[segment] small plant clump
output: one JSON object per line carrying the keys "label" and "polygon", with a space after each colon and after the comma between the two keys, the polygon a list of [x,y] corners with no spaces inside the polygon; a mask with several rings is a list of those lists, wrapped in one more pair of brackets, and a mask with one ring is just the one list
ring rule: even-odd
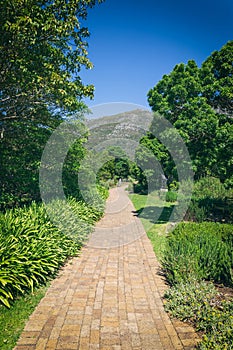
{"label": "small plant clump", "polygon": [[168,191],[167,193],[166,191],[166,196],[165,198],[166,202],[170,202],[173,203],[177,201],[177,192],[173,191]]}
{"label": "small plant clump", "polygon": [[233,301],[226,301],[211,282],[199,281],[193,279],[187,282],[183,282],[170,288],[165,294],[165,309],[174,317],[178,318],[183,321],[190,322],[195,326],[198,331],[204,332],[202,340],[198,345],[197,348],[201,350],[222,349],[233,349],[233,343],[232,339],[233,329]]}

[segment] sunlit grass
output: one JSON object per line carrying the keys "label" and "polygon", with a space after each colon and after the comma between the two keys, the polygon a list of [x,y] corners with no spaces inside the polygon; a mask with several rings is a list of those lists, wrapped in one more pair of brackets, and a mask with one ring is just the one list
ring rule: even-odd
{"label": "sunlit grass", "polygon": [[151,241],[155,254],[160,261],[162,259],[166,241],[167,231],[169,224],[169,216],[174,204],[165,202],[160,199],[156,192],[150,195],[130,194],[129,196],[134,206],[143,225],[148,236]]}
{"label": "sunlit grass", "polygon": [[0,350],[10,350],[14,348],[19,337],[23,330],[27,320],[37,305],[44,295],[49,286],[49,282],[47,285],[39,288],[35,290],[33,294],[29,294],[22,296],[14,302],[10,309],[9,309],[4,306],[0,306]]}

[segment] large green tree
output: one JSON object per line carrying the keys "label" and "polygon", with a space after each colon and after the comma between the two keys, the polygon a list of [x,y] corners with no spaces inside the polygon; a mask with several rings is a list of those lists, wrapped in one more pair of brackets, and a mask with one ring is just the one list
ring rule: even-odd
{"label": "large green tree", "polygon": [[[233,105],[233,41],[230,41],[219,51],[214,52],[203,64],[199,69],[195,61],[191,60],[186,64],[177,64],[171,73],[163,76],[162,80],[152,89],[148,92],[148,100],[152,110],[159,113],[166,118],[178,129],[186,144],[193,162],[193,167],[197,178],[208,175],[218,176],[223,180],[231,181],[233,160],[232,156],[233,136],[233,121],[232,117]],[[152,129],[157,125],[155,119],[151,130],[154,135],[157,131]],[[151,149],[157,141],[153,141],[153,136],[151,139]]]}
{"label": "large green tree", "polygon": [[217,143],[218,143],[218,158],[217,167],[221,178],[226,179],[229,184],[233,186],[233,156],[232,152],[233,146],[233,41],[230,41],[219,50],[214,52],[203,64],[200,71],[200,76],[203,88],[203,96],[207,98],[208,103],[214,110],[217,114],[218,118]]}
{"label": "large green tree", "polygon": [[3,206],[28,201],[39,198],[38,179],[38,169],[43,148],[51,133],[64,118],[79,118],[79,116],[86,107],[82,101],[82,97],[92,97],[94,89],[92,85],[86,86],[81,82],[80,73],[82,68],[92,69],[92,64],[88,58],[87,46],[88,30],[85,26],[85,21],[88,9],[103,0],[0,0],[1,13],[0,20],[0,178],[1,202]]}
{"label": "large green tree", "polygon": [[[80,78],[80,71],[82,67],[91,69],[92,65],[87,56],[87,44],[86,39],[89,34],[88,29],[82,25],[87,15],[87,9],[95,4],[96,0],[54,0],[50,1],[42,0],[1,0],[0,37],[0,99],[1,103],[0,118],[2,122],[10,119],[35,117],[35,111],[49,106],[50,110],[59,110],[72,113],[84,105],[79,100],[84,96],[93,96],[93,86],[84,86]],[[41,120],[44,113],[39,113]]]}

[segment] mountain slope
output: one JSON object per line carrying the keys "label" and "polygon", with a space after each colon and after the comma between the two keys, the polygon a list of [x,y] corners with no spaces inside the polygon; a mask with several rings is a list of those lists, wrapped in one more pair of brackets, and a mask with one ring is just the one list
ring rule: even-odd
{"label": "mountain slope", "polygon": [[112,116],[105,116],[100,118],[92,119],[87,120],[86,123],[90,131],[90,135],[88,140],[87,147],[90,149],[100,150],[108,146],[120,146],[124,149],[130,151],[128,150],[135,147],[139,142],[142,136],[146,134],[149,129],[151,123],[153,118],[153,113],[143,110],[138,109],[132,111],[114,115]]}

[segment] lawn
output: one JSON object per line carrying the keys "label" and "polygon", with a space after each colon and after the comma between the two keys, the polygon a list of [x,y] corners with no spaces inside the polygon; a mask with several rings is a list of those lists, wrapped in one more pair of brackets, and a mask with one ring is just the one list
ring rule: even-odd
{"label": "lawn", "polygon": [[17,340],[22,332],[26,322],[33,311],[41,299],[44,295],[49,286],[49,282],[44,286],[40,287],[35,290],[33,294],[27,294],[21,297],[14,302],[10,309],[4,306],[0,306],[0,350],[8,350],[13,349],[15,345]]}
{"label": "lawn", "polygon": [[130,194],[129,196],[138,214],[138,216],[141,220],[147,234],[153,246],[154,251],[158,259],[161,260],[165,246],[166,236],[170,226],[169,218],[174,207],[174,203],[169,203],[164,201],[160,199],[156,192],[149,195],[134,194]]}

